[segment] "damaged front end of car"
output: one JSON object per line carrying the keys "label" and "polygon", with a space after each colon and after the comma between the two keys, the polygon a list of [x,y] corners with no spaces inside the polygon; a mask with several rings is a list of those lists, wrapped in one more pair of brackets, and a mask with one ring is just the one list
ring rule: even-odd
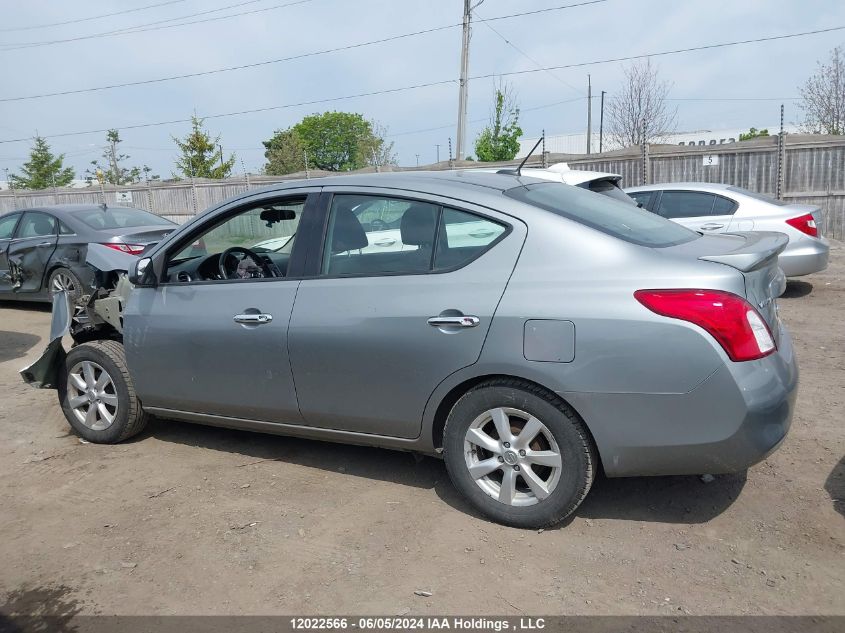
{"label": "damaged front end of car", "polygon": [[122,340],[123,328],[122,316],[124,307],[133,287],[128,278],[127,273],[137,257],[119,252],[98,244],[90,244],[85,262],[95,271],[95,288],[93,292],[72,302],[64,290],[55,293],[53,299],[52,318],[49,342],[44,352],[34,363],[20,371],[23,381],[37,388],[57,388],[59,372],[67,353],[63,345],[63,338],[69,335],[75,344],[102,339]]}

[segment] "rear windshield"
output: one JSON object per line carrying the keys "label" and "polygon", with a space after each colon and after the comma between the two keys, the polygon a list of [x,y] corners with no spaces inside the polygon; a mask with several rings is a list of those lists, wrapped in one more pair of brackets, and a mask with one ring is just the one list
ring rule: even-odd
{"label": "rear windshield", "polygon": [[767,202],[779,206],[786,206],[790,203],[786,202],[762,193],[753,192],[744,188],[733,186],[728,186],[727,190],[747,196],[757,200]]}
{"label": "rear windshield", "polygon": [[173,225],[170,221],[143,210],[132,208],[108,208],[104,210],[100,207],[73,212],[73,216],[93,229],[112,229],[162,225],[169,226]]}
{"label": "rear windshield", "polygon": [[577,186],[587,189],[591,191],[605,195],[618,201],[636,205],[637,203],[623,191],[619,187],[616,182],[606,179],[601,179],[581,183]]}
{"label": "rear windshield", "polygon": [[639,245],[653,247],[667,247],[691,241],[700,236],[695,232],[634,205],[623,203],[603,195],[597,195],[578,187],[550,182],[527,185],[504,191],[505,195],[520,201],[549,211],[612,236]]}

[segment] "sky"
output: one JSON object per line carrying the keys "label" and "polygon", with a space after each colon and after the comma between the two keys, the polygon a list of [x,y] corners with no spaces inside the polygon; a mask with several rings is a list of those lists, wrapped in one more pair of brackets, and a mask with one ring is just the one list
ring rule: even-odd
{"label": "sky", "polygon": [[[0,180],[5,167],[15,174],[27,156],[36,131],[81,175],[104,152],[105,132],[57,137],[70,132],[119,128],[129,165],[149,165],[156,174],[169,178],[177,151],[171,135],[184,136],[191,126],[186,122],[131,129],[127,126],[188,119],[196,111],[214,136],[220,134],[224,152],[237,154],[237,171],[260,172],[264,164],[262,141],[313,113],[334,110],[357,112],[385,127],[401,165],[427,164],[448,157],[449,138],[455,144],[463,0],[94,0],[84,3],[41,0],[0,1]],[[585,131],[587,73],[591,75],[594,96],[605,90],[609,100],[622,84],[623,62],[610,62],[551,71],[537,69],[844,26],[845,2],[840,0],[606,0],[560,9],[585,0],[484,0],[475,10],[476,20],[546,9],[542,13],[473,24],[469,76],[487,76],[469,81],[467,144],[469,148],[489,117],[497,80],[509,81],[522,111],[520,121],[526,137]],[[797,38],[652,57],[662,78],[670,82],[672,103],[678,107],[678,131],[773,125],[779,120],[779,106],[784,102],[787,122],[800,122],[799,87],[836,45],[845,45],[845,29]],[[32,99],[10,99],[188,74],[339,48],[429,29],[439,29],[411,37],[234,71],[128,87]],[[439,85],[304,105],[294,105],[434,83]],[[238,116],[216,117],[212,115],[266,108],[276,108]],[[600,100],[593,98],[593,122],[597,126]]]}

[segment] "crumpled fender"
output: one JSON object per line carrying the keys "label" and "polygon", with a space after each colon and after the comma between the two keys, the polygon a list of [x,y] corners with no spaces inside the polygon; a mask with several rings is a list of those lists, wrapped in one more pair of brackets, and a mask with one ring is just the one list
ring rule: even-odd
{"label": "crumpled fender", "polygon": [[139,259],[137,256],[126,253],[95,243],[89,243],[86,257],[86,262],[98,271],[104,272],[121,271],[128,272],[132,264]]}
{"label": "crumpled fender", "polygon": [[66,356],[62,343],[62,338],[70,331],[72,312],[69,299],[64,291],[59,291],[54,296],[53,300],[52,317],[49,342],[41,357],[31,365],[21,370],[20,373],[25,383],[37,388],[57,388],[59,369],[62,365]]}

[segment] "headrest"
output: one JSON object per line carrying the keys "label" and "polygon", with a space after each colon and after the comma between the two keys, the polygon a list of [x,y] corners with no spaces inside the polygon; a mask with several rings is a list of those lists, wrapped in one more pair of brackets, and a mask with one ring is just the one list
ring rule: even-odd
{"label": "headrest", "polygon": [[400,226],[400,233],[403,244],[410,245],[429,245],[433,243],[435,236],[435,230],[437,218],[437,206],[421,203],[414,203],[403,214]]}
{"label": "headrest", "polygon": [[33,229],[36,235],[50,235],[53,231],[53,224],[50,220],[46,218],[41,216],[37,216],[33,223]]}
{"label": "headrest", "polygon": [[340,207],[335,209],[334,225],[332,235],[331,253],[337,253],[366,248],[369,244],[367,236],[362,226],[354,214],[350,209]]}

